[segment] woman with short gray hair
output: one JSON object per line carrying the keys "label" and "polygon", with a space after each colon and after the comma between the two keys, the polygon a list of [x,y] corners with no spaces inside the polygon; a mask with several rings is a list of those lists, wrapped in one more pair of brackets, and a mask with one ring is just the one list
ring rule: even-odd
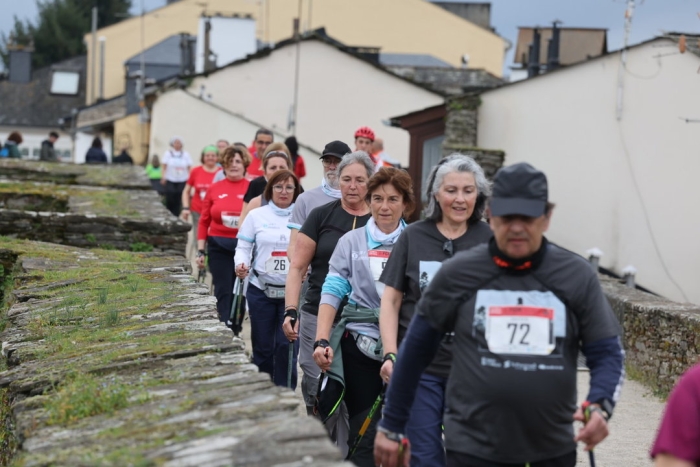
{"label": "woman with short gray hair", "polygon": [[[424,220],[409,225],[400,236],[380,278],[385,287],[382,295],[379,321],[381,337],[385,354],[381,374],[384,381],[389,382],[395,361],[402,356],[396,352],[406,333],[417,303],[422,293],[443,262],[459,252],[488,241],[492,230],[481,219],[491,190],[482,168],[469,156],[453,154],[443,159],[433,169],[428,178],[427,195],[428,201]],[[452,358],[450,337],[446,336],[436,357],[422,376],[405,434],[411,441],[411,466],[445,466],[445,458],[442,436],[442,420],[445,397],[445,389]]]}
{"label": "woman with short gray hair", "polygon": [[[360,151],[344,155],[337,169],[341,198],[312,210],[298,233],[285,288],[285,317],[283,329],[288,341],[300,339],[299,352],[299,363],[303,371],[302,384],[318,380],[320,370],[313,358],[313,352],[319,343],[315,342],[317,319],[322,287],[328,273],[330,260],[336,246],[343,235],[351,230],[364,227],[370,218],[370,210],[366,200],[368,184],[375,168],[368,154]],[[308,279],[308,288],[300,311],[298,307],[303,277],[310,266],[311,270]],[[336,441],[343,452],[347,451],[347,428],[337,436]],[[345,301],[337,307],[341,310],[345,305]],[[346,423],[342,419],[341,426]]]}

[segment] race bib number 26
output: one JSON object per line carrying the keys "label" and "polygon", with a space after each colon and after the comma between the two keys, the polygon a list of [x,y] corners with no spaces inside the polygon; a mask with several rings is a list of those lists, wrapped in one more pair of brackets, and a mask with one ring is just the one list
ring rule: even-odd
{"label": "race bib number 26", "polygon": [[534,306],[518,305],[514,306],[489,306],[486,322],[485,336],[487,341],[489,350],[494,353],[499,354],[532,355],[549,355],[556,347],[553,324],[554,314],[554,309]]}
{"label": "race bib number 26", "polygon": [[287,275],[289,268],[289,262],[286,251],[273,251],[270,256],[265,263],[265,270],[267,274],[276,274]]}

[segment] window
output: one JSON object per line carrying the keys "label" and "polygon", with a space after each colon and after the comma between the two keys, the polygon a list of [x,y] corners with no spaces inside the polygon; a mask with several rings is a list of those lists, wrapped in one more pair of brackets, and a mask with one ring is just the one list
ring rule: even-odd
{"label": "window", "polygon": [[51,87],[50,91],[52,94],[67,95],[78,95],[79,91],[80,73],[73,71],[59,71],[57,70],[52,72]]}

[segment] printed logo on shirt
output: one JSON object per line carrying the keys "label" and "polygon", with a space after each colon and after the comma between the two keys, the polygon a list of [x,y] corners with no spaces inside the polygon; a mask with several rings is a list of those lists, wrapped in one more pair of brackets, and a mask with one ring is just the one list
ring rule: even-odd
{"label": "printed logo on shirt", "polygon": [[220,195],[217,197],[220,199],[222,199],[228,196],[229,195],[225,193]]}
{"label": "printed logo on shirt", "polygon": [[429,284],[442,265],[442,263],[438,261],[419,261],[419,287],[422,294],[425,289]]}
{"label": "printed logo on shirt", "polygon": [[[563,358],[563,342],[566,336],[566,307],[552,292],[531,291],[481,290],[477,292],[472,325],[472,336],[477,341],[479,352],[504,356],[509,355],[521,357]],[[524,371],[537,371],[537,366],[531,367],[518,362],[507,360],[503,362],[503,368]],[[554,370],[563,369],[562,365],[545,365],[539,369]]]}

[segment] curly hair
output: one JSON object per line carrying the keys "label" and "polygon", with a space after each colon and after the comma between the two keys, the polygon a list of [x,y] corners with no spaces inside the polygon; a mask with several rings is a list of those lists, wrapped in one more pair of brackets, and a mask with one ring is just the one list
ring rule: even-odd
{"label": "curly hair", "polygon": [[238,155],[241,157],[244,168],[247,169],[251,162],[251,157],[247,149],[236,146],[230,146],[225,149],[222,155],[221,154],[220,162],[223,167],[226,167],[231,164],[235,156]]}

